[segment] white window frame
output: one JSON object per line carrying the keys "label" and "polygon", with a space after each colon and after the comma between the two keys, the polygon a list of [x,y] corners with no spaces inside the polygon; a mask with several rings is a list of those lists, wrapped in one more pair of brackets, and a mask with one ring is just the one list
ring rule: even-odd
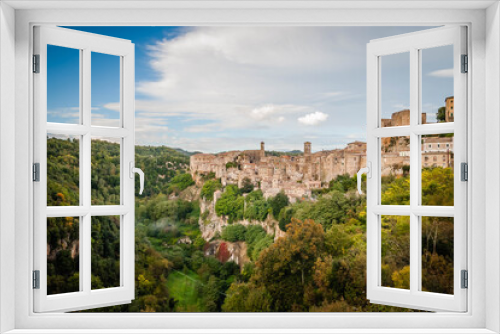
{"label": "white window frame", "polygon": [[[0,4],[0,25],[9,29],[0,29],[0,68],[2,72],[0,79],[2,130],[7,126],[15,127],[15,147],[4,139],[10,131],[0,132],[0,181],[2,185],[0,203],[2,209],[0,261],[2,272],[0,279],[2,330],[16,329],[16,333],[35,333],[39,329],[64,329],[59,332],[69,333],[84,328],[93,333],[124,329],[132,334],[132,328],[153,329],[171,328],[211,329],[213,333],[222,328],[254,328],[256,332],[280,332],[285,328],[301,328],[300,332],[333,332],[345,329],[366,333],[374,332],[416,332],[410,328],[420,328],[419,332],[449,332],[488,333],[500,331],[500,280],[500,264],[498,260],[500,240],[499,220],[500,178],[498,174],[500,137],[498,133],[500,101],[497,93],[500,89],[500,13],[497,2],[447,1],[391,3],[382,1],[360,2],[280,2],[223,4],[215,1],[201,3],[159,2],[103,2],[84,1],[74,4],[42,1],[32,2],[9,1]],[[468,292],[469,308],[468,313],[402,314],[181,314],[33,314],[32,309],[31,270],[33,265],[30,253],[32,242],[32,184],[30,180],[32,148],[32,113],[30,60],[32,40],[32,25],[37,24],[83,25],[294,25],[399,25],[403,22],[408,25],[466,24],[469,28],[470,75],[468,138],[470,157],[469,227],[470,242],[468,246],[470,275]],[[9,211],[6,191],[4,185],[15,187],[15,212]],[[7,162],[15,159],[15,182],[11,181],[13,165]],[[14,89],[11,85],[15,81],[15,100],[7,96]],[[5,217],[15,217],[15,226],[6,222]],[[11,110],[7,113],[6,108],[15,107],[15,118]],[[15,13],[9,5],[19,8]],[[136,9],[122,9],[129,5]],[[489,172],[488,183],[484,175]],[[12,38],[15,29],[15,46]],[[15,65],[15,77],[12,69]]]}
{"label": "white window frame", "polygon": [[[425,310],[442,310],[462,312],[466,310],[467,289],[461,289],[461,270],[467,270],[467,235],[467,182],[461,181],[460,164],[467,163],[466,131],[467,107],[467,77],[470,73],[461,73],[461,55],[467,54],[466,27],[457,25],[441,27],[369,41],[367,48],[367,161],[372,170],[367,181],[367,298],[374,303],[414,308]],[[461,114],[454,122],[433,124],[421,124],[422,94],[422,50],[438,47],[450,44],[453,48],[453,71],[454,95]],[[454,217],[454,235],[454,294],[451,295],[421,291],[422,271],[421,221],[422,217]],[[446,134],[454,132],[455,154],[454,193],[454,206],[422,206],[421,193],[422,135]],[[382,286],[381,278],[382,272],[381,265],[382,256],[381,219],[382,215],[407,216],[410,222],[409,244],[410,270],[410,286],[408,290]],[[410,205],[382,205],[381,200],[381,147],[381,137],[407,136],[410,141]],[[382,127],[381,93],[383,89],[381,79],[384,74],[383,57],[403,53],[409,55],[410,122],[409,126]],[[437,156],[433,156],[434,166],[437,166]]]}
{"label": "white window frame", "polygon": [[[135,157],[135,115],[134,46],[131,41],[57,27],[43,26],[35,26],[34,31],[34,53],[39,55],[39,72],[33,76],[34,90],[34,162],[39,164],[39,181],[33,184],[34,218],[34,270],[39,270],[39,289],[34,289],[34,312],[72,311],[128,303],[135,297],[135,264],[134,260],[135,232],[135,207],[134,180],[131,175]],[[80,115],[78,124],[67,124],[47,122],[47,45],[53,45],[69,48],[79,52]],[[79,231],[79,291],[59,294],[47,295],[47,221],[48,217],[76,217],[80,218]],[[47,134],[70,135],[79,136],[79,159],[80,163],[79,206],[47,206]],[[120,64],[119,88],[120,92],[120,126],[116,127],[92,126],[91,121],[91,58],[93,51],[118,57]],[[120,286],[91,290],[91,244],[92,218],[96,216],[120,216],[119,236],[120,252]],[[116,205],[92,205],[91,186],[91,139],[94,135],[118,139],[120,144],[120,203]]]}

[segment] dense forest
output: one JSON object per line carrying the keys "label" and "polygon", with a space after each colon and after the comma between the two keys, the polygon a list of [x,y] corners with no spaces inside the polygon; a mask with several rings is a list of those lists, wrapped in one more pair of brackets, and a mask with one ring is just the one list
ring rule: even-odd
{"label": "dense forest", "polygon": [[[368,303],[366,299],[366,197],[356,194],[356,180],[346,175],[331,181],[328,187],[315,191],[312,199],[290,203],[283,193],[266,199],[260,190],[245,182],[241,188],[234,185],[223,187],[214,174],[204,176],[202,186],[197,186],[188,172],[189,155],[167,147],[136,146],[136,165],[146,173],[145,195],[136,197],[136,258],[135,262],[136,298],[129,304],[100,309],[92,311],[139,312],[301,312],[412,311]],[[422,284],[425,291],[453,294],[453,218],[425,217],[422,221]],[[50,294],[78,291],[79,217],[48,218],[48,290]],[[48,205],[78,205],[79,141],[72,139],[48,138]],[[382,285],[409,289],[409,217],[383,216],[382,221]],[[119,282],[119,217],[92,217],[92,285],[94,289],[116,286]],[[119,188],[119,144],[101,140],[92,140],[92,199],[96,204],[115,203]],[[453,205],[453,169],[437,168],[423,169],[423,203],[430,205]],[[409,178],[404,175],[384,177],[382,200],[384,204],[409,204]],[[202,238],[200,228],[210,213],[201,210],[201,201],[210,202],[216,189],[223,192],[215,206],[215,214],[230,223],[209,241]],[[250,221],[276,220],[286,235],[276,240],[258,224],[245,226],[238,223],[244,219]],[[248,261],[239,265],[231,260],[230,245],[245,244]],[[216,242],[218,246],[216,254],[209,254],[209,247]]]}

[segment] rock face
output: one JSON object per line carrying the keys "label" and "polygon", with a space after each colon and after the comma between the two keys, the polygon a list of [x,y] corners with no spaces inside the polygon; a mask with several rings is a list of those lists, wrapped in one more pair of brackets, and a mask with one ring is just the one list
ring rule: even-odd
{"label": "rock face", "polygon": [[188,201],[195,201],[199,199],[201,191],[201,188],[194,185],[185,189],[179,193],[178,194],[174,192],[169,195],[167,199],[172,200],[180,199]]}
{"label": "rock face", "polygon": [[177,244],[192,244],[192,241],[190,237],[186,236],[181,238],[177,241]]}
{"label": "rock face", "polygon": [[197,187],[193,185],[187,188],[180,193],[179,198],[183,200],[192,201],[190,202],[195,201],[199,199],[201,191],[201,188]]}
{"label": "rock face", "polygon": [[[223,228],[229,225],[227,217],[218,217],[215,212],[215,202],[200,200],[200,209],[202,213],[199,222],[200,231],[202,232],[202,236],[206,241],[210,241],[216,235],[221,235]],[[233,222],[233,225],[238,224],[246,226],[255,225],[259,225],[270,235],[274,235],[275,242],[279,238],[285,236],[285,231],[280,230],[278,221],[268,216],[268,218],[264,221],[247,220],[247,219]],[[202,216],[206,215],[206,211],[208,214],[205,218]]]}
{"label": "rock face", "polygon": [[229,242],[225,241],[218,239],[220,240],[215,240],[206,244],[204,250],[204,256],[214,256],[222,262],[233,261],[242,268],[246,263],[251,262],[247,254],[247,246],[245,242]]}
{"label": "rock face", "polygon": [[79,240],[76,240],[71,243],[68,244],[67,240],[69,240],[69,235],[68,238],[62,239],[60,243],[57,248],[53,249],[52,250],[49,244],[47,244],[47,259],[51,261],[55,260],[57,256],[57,253],[62,250],[69,250],[70,252],[71,258],[75,259],[74,258],[79,255]]}

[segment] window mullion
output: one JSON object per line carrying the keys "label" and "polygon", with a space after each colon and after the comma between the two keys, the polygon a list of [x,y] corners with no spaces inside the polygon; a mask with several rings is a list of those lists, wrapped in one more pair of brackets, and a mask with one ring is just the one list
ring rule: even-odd
{"label": "window mullion", "polygon": [[410,137],[410,206],[411,210],[410,219],[410,290],[413,294],[420,290],[420,283],[419,260],[420,258],[419,253],[420,245],[419,217],[415,214],[413,209],[420,204],[420,200],[419,195],[420,191],[419,174],[420,173],[419,162],[420,142],[418,134],[414,131],[419,123],[419,102],[420,90],[419,51],[415,47],[410,50],[410,126],[411,130]]}
{"label": "window mullion", "polygon": [[[81,228],[82,230],[80,244],[81,249],[80,274],[80,281],[83,286],[82,291],[90,293],[91,289],[91,217],[89,211],[82,217],[83,222]],[[90,131],[82,136],[81,163],[81,197],[83,201],[82,205],[90,210],[91,202],[91,136]],[[81,91],[82,107],[82,124],[90,130],[91,122],[91,50],[87,48],[82,51],[82,87]]]}

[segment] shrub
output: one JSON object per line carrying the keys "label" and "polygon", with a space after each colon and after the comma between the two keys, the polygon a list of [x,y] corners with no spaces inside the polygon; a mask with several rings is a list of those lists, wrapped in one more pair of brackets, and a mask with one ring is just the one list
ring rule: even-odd
{"label": "shrub", "polygon": [[233,185],[229,185],[221,196],[221,197],[217,202],[215,206],[216,215],[220,216],[224,215],[228,217],[230,224],[236,220],[240,220],[243,218],[244,204],[244,198],[239,194],[239,190],[237,186]]}
{"label": "shrub", "polygon": [[245,241],[245,235],[247,231],[244,225],[231,225],[224,228],[221,236],[224,240],[232,242],[241,241]]}
{"label": "shrub", "polygon": [[209,201],[213,201],[213,196],[215,191],[222,188],[222,187],[221,183],[219,179],[212,179],[214,180],[209,180],[204,183],[201,192],[201,197],[204,198]]}

